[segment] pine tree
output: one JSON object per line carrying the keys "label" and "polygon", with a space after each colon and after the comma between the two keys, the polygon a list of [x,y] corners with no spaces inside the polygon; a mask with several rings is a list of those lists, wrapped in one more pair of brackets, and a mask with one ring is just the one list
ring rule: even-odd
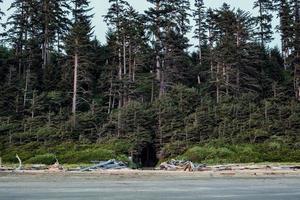
{"label": "pine tree", "polygon": [[196,22],[196,27],[194,32],[195,34],[194,38],[198,39],[198,46],[197,46],[199,49],[199,62],[201,65],[202,61],[202,47],[206,42],[207,37],[206,32],[206,24],[205,17],[206,19],[205,12],[204,8],[205,9],[203,0],[196,0],[195,3],[195,5],[196,9],[195,9],[193,14],[195,22]]}
{"label": "pine tree", "polygon": [[258,39],[258,40],[263,47],[271,41],[272,41],[273,38],[272,37],[273,32],[272,29],[272,21],[273,17],[271,13],[273,9],[273,1],[271,0],[256,0],[254,4],[254,8],[258,8],[259,12],[259,16],[256,17],[258,28],[257,32],[256,32]]}
{"label": "pine tree", "polygon": [[175,82],[182,81],[186,75],[186,69],[187,71],[185,52],[189,46],[186,34],[190,30],[189,21],[189,14],[188,12],[190,5],[189,1],[185,0],[176,1],[170,0],[158,0],[156,1],[149,1],[153,6],[146,13],[149,28],[152,35],[154,36],[153,47],[155,51],[156,57],[155,63],[156,79],[159,83],[159,97],[161,97],[165,94],[167,87],[171,85]]}
{"label": "pine tree", "polygon": [[[38,30],[37,21],[38,5],[36,1],[15,0],[8,9],[13,11],[10,17],[9,15],[8,22],[4,25],[9,28],[6,31],[5,36],[8,43],[14,47],[15,59],[15,63],[14,67],[18,74],[17,79],[20,93],[16,95],[16,102],[25,110],[27,103],[31,101],[28,97],[35,87],[38,87],[39,78],[37,77],[38,73],[37,67],[39,58],[36,57],[38,50],[39,52],[38,39]],[[15,109],[20,111],[22,109]]]}
{"label": "pine tree", "polygon": [[[90,100],[84,98],[89,95],[90,89],[90,78],[88,72],[89,72],[88,68],[92,66],[89,56],[91,44],[92,29],[91,22],[92,15],[89,15],[88,12],[90,12],[92,8],[89,8],[89,0],[73,0],[73,22],[71,26],[70,31],[66,37],[66,51],[67,55],[71,58],[70,62],[72,63],[73,67],[73,84],[72,113],[72,122],[73,128],[76,128],[76,119],[77,109],[79,102],[83,100],[88,102]],[[79,94],[81,95],[79,99]]]}
{"label": "pine tree", "polygon": [[165,84],[165,80],[163,68],[164,68],[164,64],[163,51],[164,47],[163,40],[163,35],[162,31],[165,27],[166,21],[166,17],[165,17],[168,12],[167,9],[166,11],[168,5],[167,0],[146,0],[154,6],[150,8],[145,12],[148,23],[148,26],[151,33],[154,37],[154,41],[152,41],[154,50],[155,50],[155,67],[153,67],[153,71],[157,72],[156,73],[156,80],[159,84],[159,97],[162,97],[165,92],[166,85]]}
{"label": "pine tree", "polygon": [[[114,55],[117,61],[115,64],[117,64],[118,90],[117,88],[118,98],[118,118],[117,127],[118,136],[120,136],[121,126],[122,121],[121,118],[121,109],[126,103],[125,86],[124,84],[127,72],[127,59],[126,52],[127,54],[126,47],[127,42],[126,27],[127,24],[126,19],[126,13],[128,10],[129,5],[127,1],[121,0],[110,0],[109,2],[111,5],[106,16],[105,15],[105,20],[108,25],[111,29],[115,35],[113,47],[114,47]],[[115,72],[114,69],[111,73],[111,83],[109,95],[109,112],[112,112],[110,107],[114,104],[112,96],[113,82],[115,82],[114,77]]]}
{"label": "pine tree", "polygon": [[166,26],[163,33],[164,34],[163,39],[164,48],[165,48],[163,53],[164,57],[164,79],[166,86],[171,86],[175,83],[184,83],[188,76],[189,64],[188,59],[186,55],[189,44],[189,39],[187,38],[187,34],[190,30],[190,23],[189,19],[190,15],[189,13],[190,7],[190,2],[186,0],[181,0],[173,1],[169,0],[167,9],[168,13],[166,16]]}
{"label": "pine tree", "polygon": [[[203,0],[196,0],[195,2],[195,6],[196,8],[193,13],[194,19],[196,23],[196,27],[194,33],[195,34],[194,37],[195,38],[198,40],[198,52],[199,66],[200,68],[203,63],[203,46],[207,44],[207,35],[206,24],[205,17],[206,19],[205,12],[204,8],[205,9]],[[197,79],[198,80],[198,84],[201,84],[201,77],[199,73]]]}
{"label": "pine tree", "polygon": [[277,7],[279,11],[280,24],[278,27],[281,33],[282,53],[284,60],[284,67],[286,70],[289,64],[289,63],[288,59],[291,53],[293,36],[293,25],[292,27],[293,22],[293,18],[291,6],[289,1],[287,0],[277,0],[275,1],[276,5],[276,9]]}
{"label": "pine tree", "polygon": [[294,85],[295,95],[298,100],[300,100],[300,46],[299,48],[300,42],[300,1],[298,0],[293,0],[292,3],[294,16],[293,19],[293,56],[294,76]]}
{"label": "pine tree", "polygon": [[67,31],[68,26],[69,22],[68,17],[70,7],[67,0],[41,0],[39,6],[42,12],[39,13],[39,17],[41,29],[41,34],[42,42],[41,40],[42,52],[42,58],[43,62],[42,67],[44,71],[51,60],[50,56],[50,52],[54,50],[54,46],[57,44],[58,52],[59,50],[59,43],[63,34]]}

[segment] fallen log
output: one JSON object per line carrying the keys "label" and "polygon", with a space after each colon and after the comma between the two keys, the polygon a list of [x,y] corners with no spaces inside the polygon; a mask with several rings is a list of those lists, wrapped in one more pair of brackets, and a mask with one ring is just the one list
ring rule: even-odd
{"label": "fallen log", "polygon": [[80,171],[84,172],[87,171],[93,171],[101,169],[103,170],[116,169],[124,169],[128,168],[126,164],[121,161],[117,161],[113,159],[112,160],[104,161],[100,161],[99,163],[92,166],[81,169]]}

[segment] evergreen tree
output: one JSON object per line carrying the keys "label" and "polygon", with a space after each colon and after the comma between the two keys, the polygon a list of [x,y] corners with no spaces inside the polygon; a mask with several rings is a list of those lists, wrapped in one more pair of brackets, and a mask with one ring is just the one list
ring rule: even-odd
{"label": "evergreen tree", "polygon": [[54,47],[56,44],[59,52],[59,44],[62,36],[67,30],[69,23],[68,15],[70,7],[67,0],[41,0],[39,6],[42,12],[39,13],[39,17],[41,29],[41,36],[42,40],[41,43],[42,49],[43,69],[45,70],[51,59],[50,56],[50,52],[54,50]]}
{"label": "evergreen tree", "polygon": [[284,60],[284,66],[286,70],[289,64],[289,63],[288,59],[291,53],[293,36],[293,25],[292,27],[293,22],[293,18],[291,6],[289,1],[287,0],[276,0],[275,2],[277,7],[279,11],[280,24],[278,27],[281,33],[282,53]]}
{"label": "evergreen tree", "polygon": [[188,47],[189,47],[188,40],[186,36],[187,32],[190,30],[189,21],[189,16],[190,16],[188,12],[190,5],[189,1],[183,0],[179,1],[165,0],[159,0],[155,1],[148,1],[154,6],[147,11],[146,10],[146,15],[149,27],[150,30],[154,37],[153,46],[155,50],[156,56],[156,61],[155,59],[156,67],[155,66],[156,74],[156,79],[159,83],[159,98],[166,92],[167,86],[171,85],[175,82],[182,81],[186,75],[187,65],[186,58],[184,54]]}
{"label": "evergreen tree", "polygon": [[90,99],[86,99],[86,97],[90,97],[91,85],[91,81],[89,72],[89,68],[93,65],[90,61],[91,39],[93,33],[92,30],[91,21],[92,15],[87,14],[92,10],[89,7],[89,0],[73,0],[73,21],[71,26],[70,31],[66,37],[66,53],[70,59],[68,64],[72,63],[73,69],[73,84],[72,113],[72,124],[75,129],[76,125],[76,120],[77,108],[80,101],[90,102]]}
{"label": "evergreen tree", "polygon": [[300,100],[300,49],[299,44],[300,46],[300,1],[298,0],[293,0],[292,3],[294,15],[293,20],[294,20],[293,25],[293,57],[294,77],[294,85],[295,95],[298,100]]}
{"label": "evergreen tree", "polygon": [[10,6],[9,10],[14,10],[10,17],[9,15],[8,21],[5,26],[8,27],[5,34],[7,42],[14,47],[15,58],[14,67],[16,70],[18,75],[17,78],[19,92],[16,96],[16,105],[17,109],[15,110],[22,111],[19,107],[23,108],[23,112],[26,109],[27,103],[31,101],[29,97],[35,88],[40,86],[38,77],[39,71],[38,67],[39,63],[39,58],[35,56],[39,53],[38,38],[38,25],[37,21],[38,5],[36,1],[15,0]]}
{"label": "evergreen tree", "polygon": [[153,47],[155,51],[155,62],[154,60],[155,66],[153,67],[153,71],[155,71],[156,75],[156,80],[159,84],[159,97],[163,97],[161,96],[165,93],[165,89],[166,87],[165,83],[164,70],[163,72],[164,67],[163,48],[164,50],[163,38],[163,34],[162,32],[166,25],[166,15],[168,12],[167,7],[168,5],[167,0],[147,0],[152,6],[145,12],[150,32],[154,37],[154,39],[152,42]]}
{"label": "evergreen tree", "polygon": [[202,47],[206,42],[207,34],[206,36],[206,31],[205,12],[204,8],[205,9],[203,0],[197,0],[195,1],[195,5],[196,9],[195,9],[193,14],[195,22],[196,22],[196,27],[194,32],[195,34],[194,38],[198,39],[199,57],[199,61],[201,65],[202,61]]}
{"label": "evergreen tree", "polygon": [[118,87],[116,92],[118,95],[118,118],[117,127],[118,136],[120,136],[121,126],[121,108],[125,105],[126,101],[125,89],[125,85],[124,85],[127,72],[127,61],[126,52],[127,54],[126,47],[127,42],[126,27],[127,23],[126,22],[126,13],[128,9],[129,5],[127,1],[119,0],[110,0],[109,2],[111,5],[106,16],[105,15],[105,20],[108,25],[111,29],[115,35],[112,47],[114,48],[113,50],[115,58],[118,61],[113,63],[118,65],[116,74],[115,70],[111,71],[111,80],[109,96],[109,112],[111,112],[111,107],[114,103],[112,98],[113,88],[113,82],[115,82],[114,75],[117,74],[118,79],[117,83]]}
{"label": "evergreen tree", "polygon": [[171,86],[175,83],[184,83],[188,76],[189,64],[189,60],[186,55],[189,44],[189,39],[187,38],[187,34],[190,30],[190,23],[189,19],[190,15],[189,13],[190,9],[190,5],[189,1],[185,0],[181,0],[177,1],[169,1],[167,9],[168,9],[168,13],[166,16],[166,26],[164,30],[163,41],[165,48],[163,53],[164,57],[164,77],[166,86]]}
{"label": "evergreen tree", "polygon": [[254,4],[254,8],[258,8],[259,12],[259,16],[256,17],[258,28],[257,32],[256,32],[258,39],[258,40],[263,47],[267,44],[273,39],[272,36],[273,33],[272,28],[272,21],[273,17],[271,11],[272,13],[273,7],[273,1],[271,0],[256,0]]}
{"label": "evergreen tree", "polygon": [[[207,44],[207,32],[205,18],[205,9],[203,0],[196,0],[195,2],[195,6],[196,8],[193,13],[194,19],[196,23],[196,27],[194,33],[195,34],[194,39],[195,37],[198,41],[198,52],[199,66],[200,68],[203,62],[203,46]],[[201,82],[201,78],[200,73],[197,78],[199,85]]]}

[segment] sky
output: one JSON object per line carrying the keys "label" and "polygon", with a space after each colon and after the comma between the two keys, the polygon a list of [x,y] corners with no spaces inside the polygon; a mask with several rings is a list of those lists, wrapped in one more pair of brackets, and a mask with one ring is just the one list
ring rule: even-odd
{"label": "sky", "polygon": [[[95,35],[100,41],[103,45],[105,42],[105,38],[107,30],[107,26],[106,25],[103,21],[103,15],[105,15],[106,14],[109,7],[109,0],[90,0],[92,8],[93,6],[94,8],[92,12],[93,13],[94,13],[93,23],[94,27]],[[240,8],[243,10],[248,11],[254,15],[257,15],[257,10],[253,9],[254,0],[204,0],[205,6],[207,7],[216,8],[221,7],[224,2],[225,2],[233,7]],[[147,9],[150,5],[148,4],[146,0],[127,0],[134,8],[140,12],[142,12]],[[6,11],[9,6],[13,0],[3,0],[3,4],[1,6],[1,10]],[[275,40],[269,45],[272,46],[280,45],[280,38],[278,34],[278,32],[275,36]],[[192,39],[192,33],[190,33],[189,36],[191,39],[190,43],[192,44],[196,42]],[[273,25],[275,28],[276,24],[277,26],[278,20],[275,20]],[[194,0],[190,0],[192,5],[194,4]],[[7,12],[7,15],[9,15],[9,12]]]}

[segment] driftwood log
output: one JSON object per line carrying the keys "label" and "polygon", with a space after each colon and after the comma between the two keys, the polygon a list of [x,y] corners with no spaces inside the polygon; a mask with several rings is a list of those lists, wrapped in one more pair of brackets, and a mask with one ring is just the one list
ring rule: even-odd
{"label": "driftwood log", "polygon": [[18,170],[22,170],[23,166],[22,165],[22,161],[18,155],[19,154],[16,154],[16,158],[17,158],[19,162],[19,166],[15,169]]}

